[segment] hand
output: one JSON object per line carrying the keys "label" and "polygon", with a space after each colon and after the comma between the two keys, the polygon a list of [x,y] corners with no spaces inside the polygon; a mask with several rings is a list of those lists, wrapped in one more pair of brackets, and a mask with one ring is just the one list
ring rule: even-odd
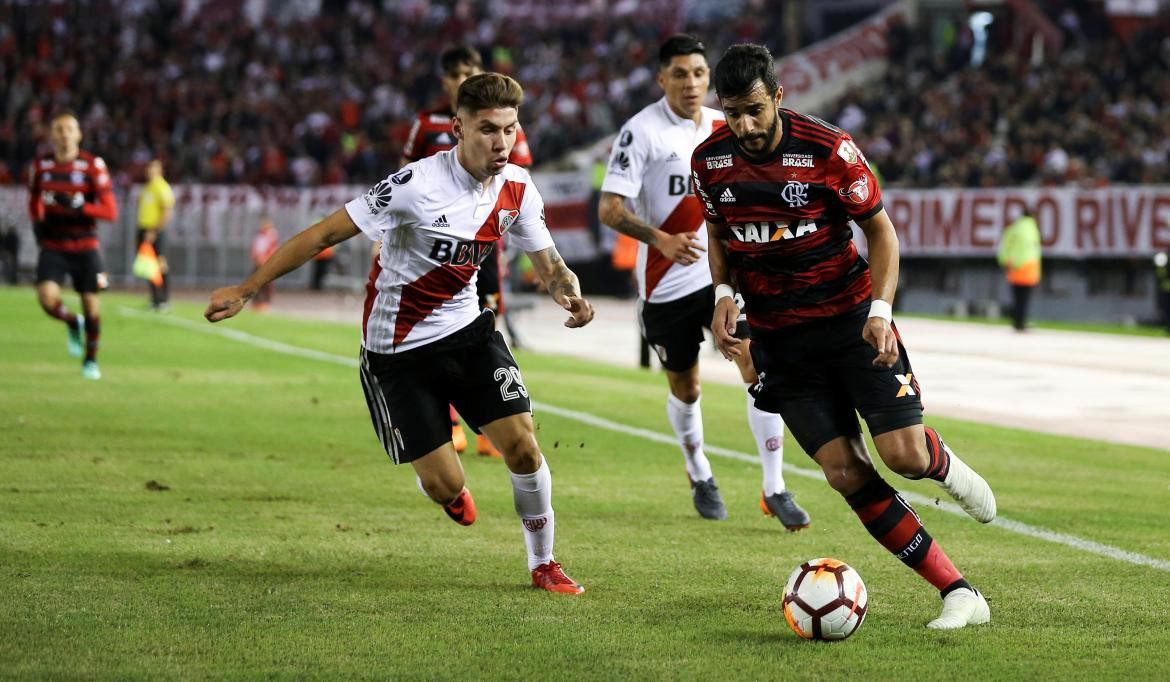
{"label": "hand", "polygon": [[559,305],[567,310],[571,313],[571,317],[564,323],[566,327],[573,328],[577,328],[582,327],[589,323],[594,317],[594,310],[589,302],[584,297],[574,296],[558,296],[556,300]]}
{"label": "hand", "polygon": [[245,304],[252,296],[245,293],[239,285],[220,288],[212,292],[209,305],[204,313],[204,317],[209,321],[214,323],[234,316],[242,310]]}
{"label": "hand", "polygon": [[85,198],[83,194],[79,192],[54,192],[54,203],[63,208],[75,211],[79,211],[85,204]]}
{"label": "hand", "polygon": [[883,318],[875,317],[869,317],[865,325],[862,334],[863,339],[877,350],[878,354],[872,364],[877,367],[886,368],[892,367],[897,360],[899,355],[896,337],[890,323]]}
{"label": "hand", "polygon": [[665,234],[656,240],[654,246],[666,257],[673,262],[684,265],[690,265],[696,263],[700,258],[700,253],[707,250],[697,239],[697,232],[692,231],[674,234]]}
{"label": "hand", "polygon": [[724,296],[716,304],[711,327],[718,348],[722,355],[728,360],[739,357],[742,352],[742,343],[734,336],[740,311],[732,298]]}

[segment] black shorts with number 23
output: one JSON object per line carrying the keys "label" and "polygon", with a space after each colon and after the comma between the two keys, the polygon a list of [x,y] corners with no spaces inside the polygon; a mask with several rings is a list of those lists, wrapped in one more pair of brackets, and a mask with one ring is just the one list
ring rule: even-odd
{"label": "black shorts with number 23", "polygon": [[393,354],[381,354],[362,349],[360,365],[361,381],[374,428],[383,447],[395,463],[406,463],[422,457],[452,439],[448,405],[453,405],[466,422],[478,433],[482,426],[498,419],[531,411],[531,403],[516,362],[500,333],[494,329],[494,313],[484,310],[474,322],[451,335],[416,349]]}

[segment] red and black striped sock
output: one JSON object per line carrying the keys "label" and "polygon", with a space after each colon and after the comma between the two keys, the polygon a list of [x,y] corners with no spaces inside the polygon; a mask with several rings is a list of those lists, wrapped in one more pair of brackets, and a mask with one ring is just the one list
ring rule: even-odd
{"label": "red and black striped sock", "polygon": [[907,502],[875,472],[869,482],[854,494],[846,496],[846,500],[862,522],[868,532],[891,553],[938,589],[943,596],[956,589],[971,587],[940,547],[922,525],[919,518]]}
{"label": "red and black striped sock", "polygon": [[66,323],[72,331],[77,331],[79,323],[77,315],[70,311],[68,307],[61,301],[57,301],[55,304],[48,306],[42,306],[47,314]]}
{"label": "red and black striped sock", "polygon": [[924,428],[926,445],[930,460],[927,469],[919,478],[928,478],[941,482],[946,478],[950,467],[950,455],[944,447],[941,437],[935,429],[927,426]]}
{"label": "red and black striped sock", "polygon": [[99,347],[100,331],[100,317],[96,316],[86,319],[85,327],[86,341],[86,349],[85,362],[96,361],[96,355]]}

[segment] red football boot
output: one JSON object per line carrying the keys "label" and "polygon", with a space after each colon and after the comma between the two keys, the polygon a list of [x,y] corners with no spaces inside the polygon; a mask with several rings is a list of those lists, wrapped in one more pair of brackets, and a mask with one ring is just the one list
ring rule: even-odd
{"label": "red football boot", "polygon": [[476,519],[476,507],[473,499],[466,486],[452,503],[443,506],[444,510],[449,517],[457,523],[464,526],[469,526],[473,524]]}
{"label": "red football boot", "polygon": [[553,592],[569,594],[580,594],[585,591],[584,587],[570,578],[563,571],[561,565],[553,560],[539,566],[531,572],[533,586],[539,588]]}

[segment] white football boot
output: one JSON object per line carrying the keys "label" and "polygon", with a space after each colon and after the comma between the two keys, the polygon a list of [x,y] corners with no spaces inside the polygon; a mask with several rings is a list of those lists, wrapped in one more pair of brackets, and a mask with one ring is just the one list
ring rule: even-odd
{"label": "white football boot", "polygon": [[989,523],[995,519],[997,512],[996,500],[993,492],[985,480],[955,455],[944,442],[942,446],[951,459],[947,475],[939,484],[969,515],[982,523]]}
{"label": "white football boot", "polygon": [[931,629],[947,630],[962,628],[969,625],[977,625],[989,623],[991,618],[989,606],[985,598],[976,590],[963,588],[951,591],[943,600],[943,608],[939,617],[927,623],[926,628]]}

